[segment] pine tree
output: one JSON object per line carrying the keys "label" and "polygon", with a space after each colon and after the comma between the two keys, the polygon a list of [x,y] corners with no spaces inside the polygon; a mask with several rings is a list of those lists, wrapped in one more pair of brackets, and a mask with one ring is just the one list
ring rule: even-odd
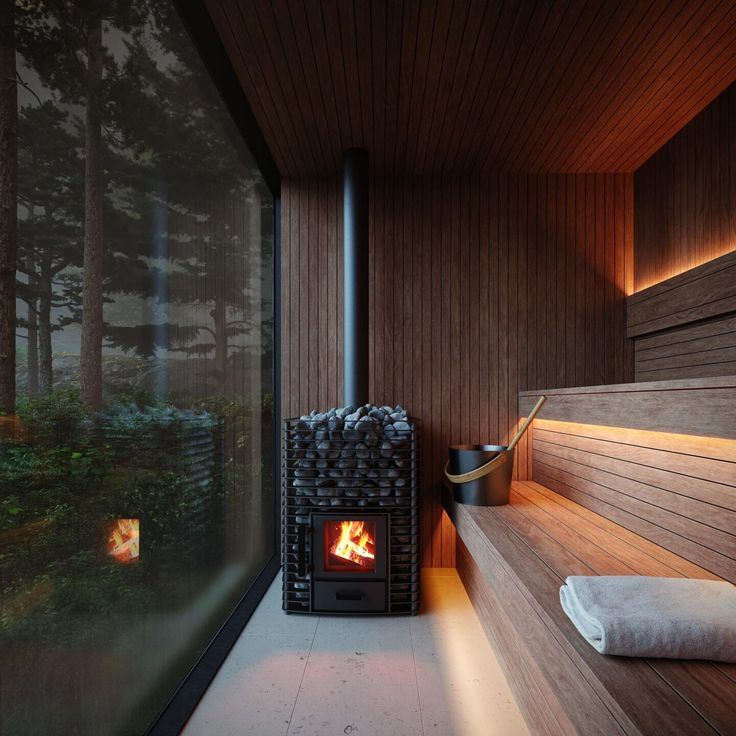
{"label": "pine tree", "polygon": [[109,121],[107,102],[108,83],[118,75],[117,63],[113,55],[103,46],[103,24],[123,32],[139,26],[142,18],[141,3],[130,0],[26,0],[22,3],[25,15],[22,52],[44,83],[58,92],[61,100],[67,104],[84,106],[85,185],[84,208],[84,243],[82,285],[82,330],[80,360],[80,390],[85,410],[96,411],[102,406],[103,277],[104,244],[103,205],[107,183],[103,171],[104,148],[103,129]]}
{"label": "pine tree", "polygon": [[17,172],[17,98],[15,48],[15,0],[0,0],[0,412],[15,413],[15,339],[16,316],[15,275],[17,243],[17,217],[16,208]]}
{"label": "pine tree", "polygon": [[[151,5],[151,34],[131,37],[126,63],[112,98],[121,111],[116,116],[123,139],[139,160],[147,162],[151,179],[169,183],[162,204],[168,211],[167,257],[170,271],[177,275],[176,288],[169,290],[169,301],[180,305],[197,304],[205,297],[209,302],[208,321],[200,320],[189,326],[170,324],[167,329],[174,348],[183,353],[212,357],[218,388],[224,388],[229,356],[239,338],[261,329],[263,308],[258,263],[262,256],[261,207],[269,207],[270,199],[261,178],[235,127],[222,111],[222,103],[173,8],[167,3]],[[124,113],[134,109],[135,115]]]}
{"label": "pine tree", "polygon": [[[18,296],[26,302],[28,318],[17,323],[28,330],[28,391],[33,392],[35,374],[38,388],[43,393],[53,388],[52,333],[79,318],[74,314],[79,301],[80,285],[76,270],[82,265],[81,221],[83,216],[83,164],[80,151],[83,142],[70,123],[69,114],[56,106],[50,100],[38,105],[26,105],[19,113],[19,155],[18,200],[21,213],[18,226]],[[63,307],[69,310],[52,324],[52,308],[58,310]]]}

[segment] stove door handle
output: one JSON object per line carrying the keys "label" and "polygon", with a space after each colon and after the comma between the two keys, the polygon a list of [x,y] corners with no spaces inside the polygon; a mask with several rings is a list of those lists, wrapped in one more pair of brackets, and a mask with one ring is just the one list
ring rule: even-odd
{"label": "stove door handle", "polygon": [[361,591],[336,591],[335,596],[336,600],[341,601],[360,601],[365,598],[365,594]]}
{"label": "stove door handle", "polygon": [[307,528],[305,525],[299,524],[297,528],[298,566],[297,573],[298,577],[305,577],[307,574],[306,549],[306,532]]}

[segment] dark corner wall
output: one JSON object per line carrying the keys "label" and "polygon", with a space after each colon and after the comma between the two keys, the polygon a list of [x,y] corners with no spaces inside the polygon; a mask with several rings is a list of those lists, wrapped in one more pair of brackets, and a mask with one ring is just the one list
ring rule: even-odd
{"label": "dark corner wall", "polygon": [[635,292],[736,249],[736,84],[732,84],[642,166],[635,172]]}
{"label": "dark corner wall", "polygon": [[[370,231],[370,395],[374,403],[402,404],[421,421],[423,452],[423,566],[453,566],[455,553],[454,530],[440,508],[442,471],[449,443],[507,442],[518,423],[517,396],[522,389],[627,382],[634,377],[630,342],[625,339],[625,297],[633,288],[633,176],[619,174],[390,179],[372,181]],[[340,404],[342,395],[342,193],[338,180],[290,180],[282,183],[282,396],[284,417]],[[528,448],[525,442],[519,449],[516,472],[522,479],[530,473]]]}

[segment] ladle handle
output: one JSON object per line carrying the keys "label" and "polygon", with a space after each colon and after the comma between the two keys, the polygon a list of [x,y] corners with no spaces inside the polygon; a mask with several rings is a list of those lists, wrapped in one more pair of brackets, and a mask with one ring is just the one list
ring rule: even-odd
{"label": "ladle handle", "polygon": [[546,400],[546,396],[542,395],[539,399],[536,404],[519,430],[512,440],[507,449],[508,450],[514,449],[516,445],[524,434],[542,407]]}

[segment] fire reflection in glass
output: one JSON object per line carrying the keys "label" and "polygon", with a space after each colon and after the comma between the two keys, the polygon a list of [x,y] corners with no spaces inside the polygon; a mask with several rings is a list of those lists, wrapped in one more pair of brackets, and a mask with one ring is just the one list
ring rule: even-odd
{"label": "fire reflection in glass", "polygon": [[107,554],[117,562],[125,563],[138,561],[140,553],[140,531],[139,518],[122,518],[116,520],[109,526],[107,542]]}

